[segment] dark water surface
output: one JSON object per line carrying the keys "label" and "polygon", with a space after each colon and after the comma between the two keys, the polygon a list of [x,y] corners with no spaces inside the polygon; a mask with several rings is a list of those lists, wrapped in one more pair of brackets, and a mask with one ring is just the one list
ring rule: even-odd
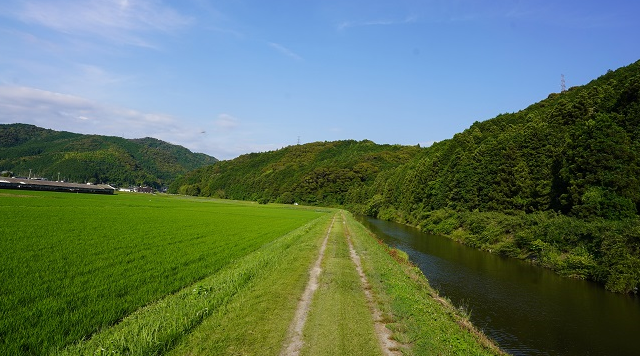
{"label": "dark water surface", "polygon": [[471,312],[471,321],[504,350],[515,355],[640,355],[640,297],[612,294],[596,283],[560,277],[551,271],[530,265],[522,261],[505,258],[470,248],[444,237],[425,234],[416,229],[399,224],[359,216],[360,221],[389,245],[407,252],[410,258],[423,272],[432,286],[458,306],[465,305]]}

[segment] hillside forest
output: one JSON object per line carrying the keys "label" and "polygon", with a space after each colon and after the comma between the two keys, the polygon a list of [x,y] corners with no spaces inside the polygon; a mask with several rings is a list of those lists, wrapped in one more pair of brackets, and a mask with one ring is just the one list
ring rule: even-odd
{"label": "hillside forest", "polygon": [[16,176],[28,176],[81,183],[108,183],[117,187],[126,186],[150,186],[157,188],[170,184],[177,176],[197,168],[215,163],[218,159],[201,153],[194,153],[183,147],[152,138],[128,139],[117,137],[94,135],[85,135],[68,132],[51,130],[25,124],[0,124],[0,171],[10,172]]}
{"label": "hillside forest", "polygon": [[613,292],[636,292],[640,282],[640,104],[640,61],[607,73],[585,85],[550,95],[545,99],[518,112],[501,114],[492,119],[475,123],[463,132],[429,147],[389,145],[378,145],[370,141],[319,142],[287,147],[276,151],[249,154],[191,171],[171,184],[170,191],[174,193],[234,199],[346,207],[354,212],[415,226],[425,232],[444,235],[471,246],[550,268],[565,276],[597,281]]}

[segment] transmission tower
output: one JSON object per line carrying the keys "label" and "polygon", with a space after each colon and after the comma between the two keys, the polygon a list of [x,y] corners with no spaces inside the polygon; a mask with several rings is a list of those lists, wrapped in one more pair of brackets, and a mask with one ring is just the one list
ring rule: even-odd
{"label": "transmission tower", "polygon": [[565,78],[564,74],[561,74],[561,92],[566,92],[566,87]]}
{"label": "transmission tower", "polygon": [[297,143],[297,145],[300,145],[300,136],[298,136]]}

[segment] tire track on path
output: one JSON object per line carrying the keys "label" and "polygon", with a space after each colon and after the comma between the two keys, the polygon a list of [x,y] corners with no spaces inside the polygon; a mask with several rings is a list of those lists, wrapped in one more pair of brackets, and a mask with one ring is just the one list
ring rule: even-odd
{"label": "tire track on path", "polygon": [[308,315],[313,296],[319,285],[318,280],[322,271],[321,266],[330,234],[334,224],[336,216],[334,216],[319,251],[319,256],[310,272],[309,280],[300,300],[293,320],[290,325],[287,338],[288,342],[281,352],[280,356],[298,356],[304,344],[303,337],[303,331]]}
{"label": "tire track on path", "polygon": [[342,219],[344,227],[344,234],[348,245],[350,257],[354,264],[360,279],[368,305],[373,317],[375,333],[382,351],[385,356],[398,356],[403,354],[399,351],[401,346],[399,343],[392,339],[392,332],[386,326],[384,322],[382,313],[375,302],[371,287],[365,274],[364,273],[360,257],[355,250],[350,236],[350,232],[346,223],[346,219],[343,212],[342,215]]}

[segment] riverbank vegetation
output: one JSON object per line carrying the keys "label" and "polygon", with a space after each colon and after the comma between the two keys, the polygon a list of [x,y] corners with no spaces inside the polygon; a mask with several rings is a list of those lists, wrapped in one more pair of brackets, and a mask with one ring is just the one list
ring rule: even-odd
{"label": "riverbank vegetation", "polygon": [[[356,269],[346,253],[347,234],[361,260],[376,304],[384,313],[384,321],[405,354],[464,354],[493,355],[501,352],[472,328],[458,310],[436,296],[420,272],[381,244],[347,213],[336,210],[159,195],[119,194],[112,197],[45,192],[22,192],[6,190],[0,196],[0,211],[8,223],[0,225],[0,246],[3,256],[0,332],[3,336],[0,354],[59,354],[63,355],[250,354],[278,355],[286,344],[288,331],[322,241],[328,236],[327,252],[323,259],[320,290],[312,301],[310,315],[304,334],[305,343],[329,345],[340,355],[354,348],[353,331],[366,336],[370,342],[366,348],[357,348],[364,354],[379,353],[363,287],[357,281]],[[323,350],[304,348],[302,354],[323,354]],[[333,303],[334,295],[350,303],[341,305]]]}
{"label": "riverbank vegetation", "polygon": [[497,212],[459,212],[448,209],[440,209],[420,215],[418,220],[413,220],[407,215],[399,215],[397,210],[383,212],[379,217],[414,225],[424,232],[448,236],[455,240],[470,246],[505,256],[522,259],[553,270],[566,277],[592,280],[602,283],[608,290],[616,292],[636,292],[640,278],[640,223],[637,219],[615,220],[596,219],[588,221],[552,212],[516,213],[509,214]]}
{"label": "riverbank vegetation", "polygon": [[464,243],[552,268],[564,275],[598,281],[611,291],[628,292],[636,290],[640,284],[640,235],[639,230],[640,178],[640,61],[614,71],[610,71],[586,85],[550,95],[546,99],[516,113],[501,114],[492,119],[476,123],[451,139],[435,143],[429,148],[376,145],[369,141],[345,141],[291,146],[277,151],[248,155],[190,172],[171,186],[172,191],[183,194],[314,205],[343,206],[355,212],[417,226],[426,232],[444,234]]}

